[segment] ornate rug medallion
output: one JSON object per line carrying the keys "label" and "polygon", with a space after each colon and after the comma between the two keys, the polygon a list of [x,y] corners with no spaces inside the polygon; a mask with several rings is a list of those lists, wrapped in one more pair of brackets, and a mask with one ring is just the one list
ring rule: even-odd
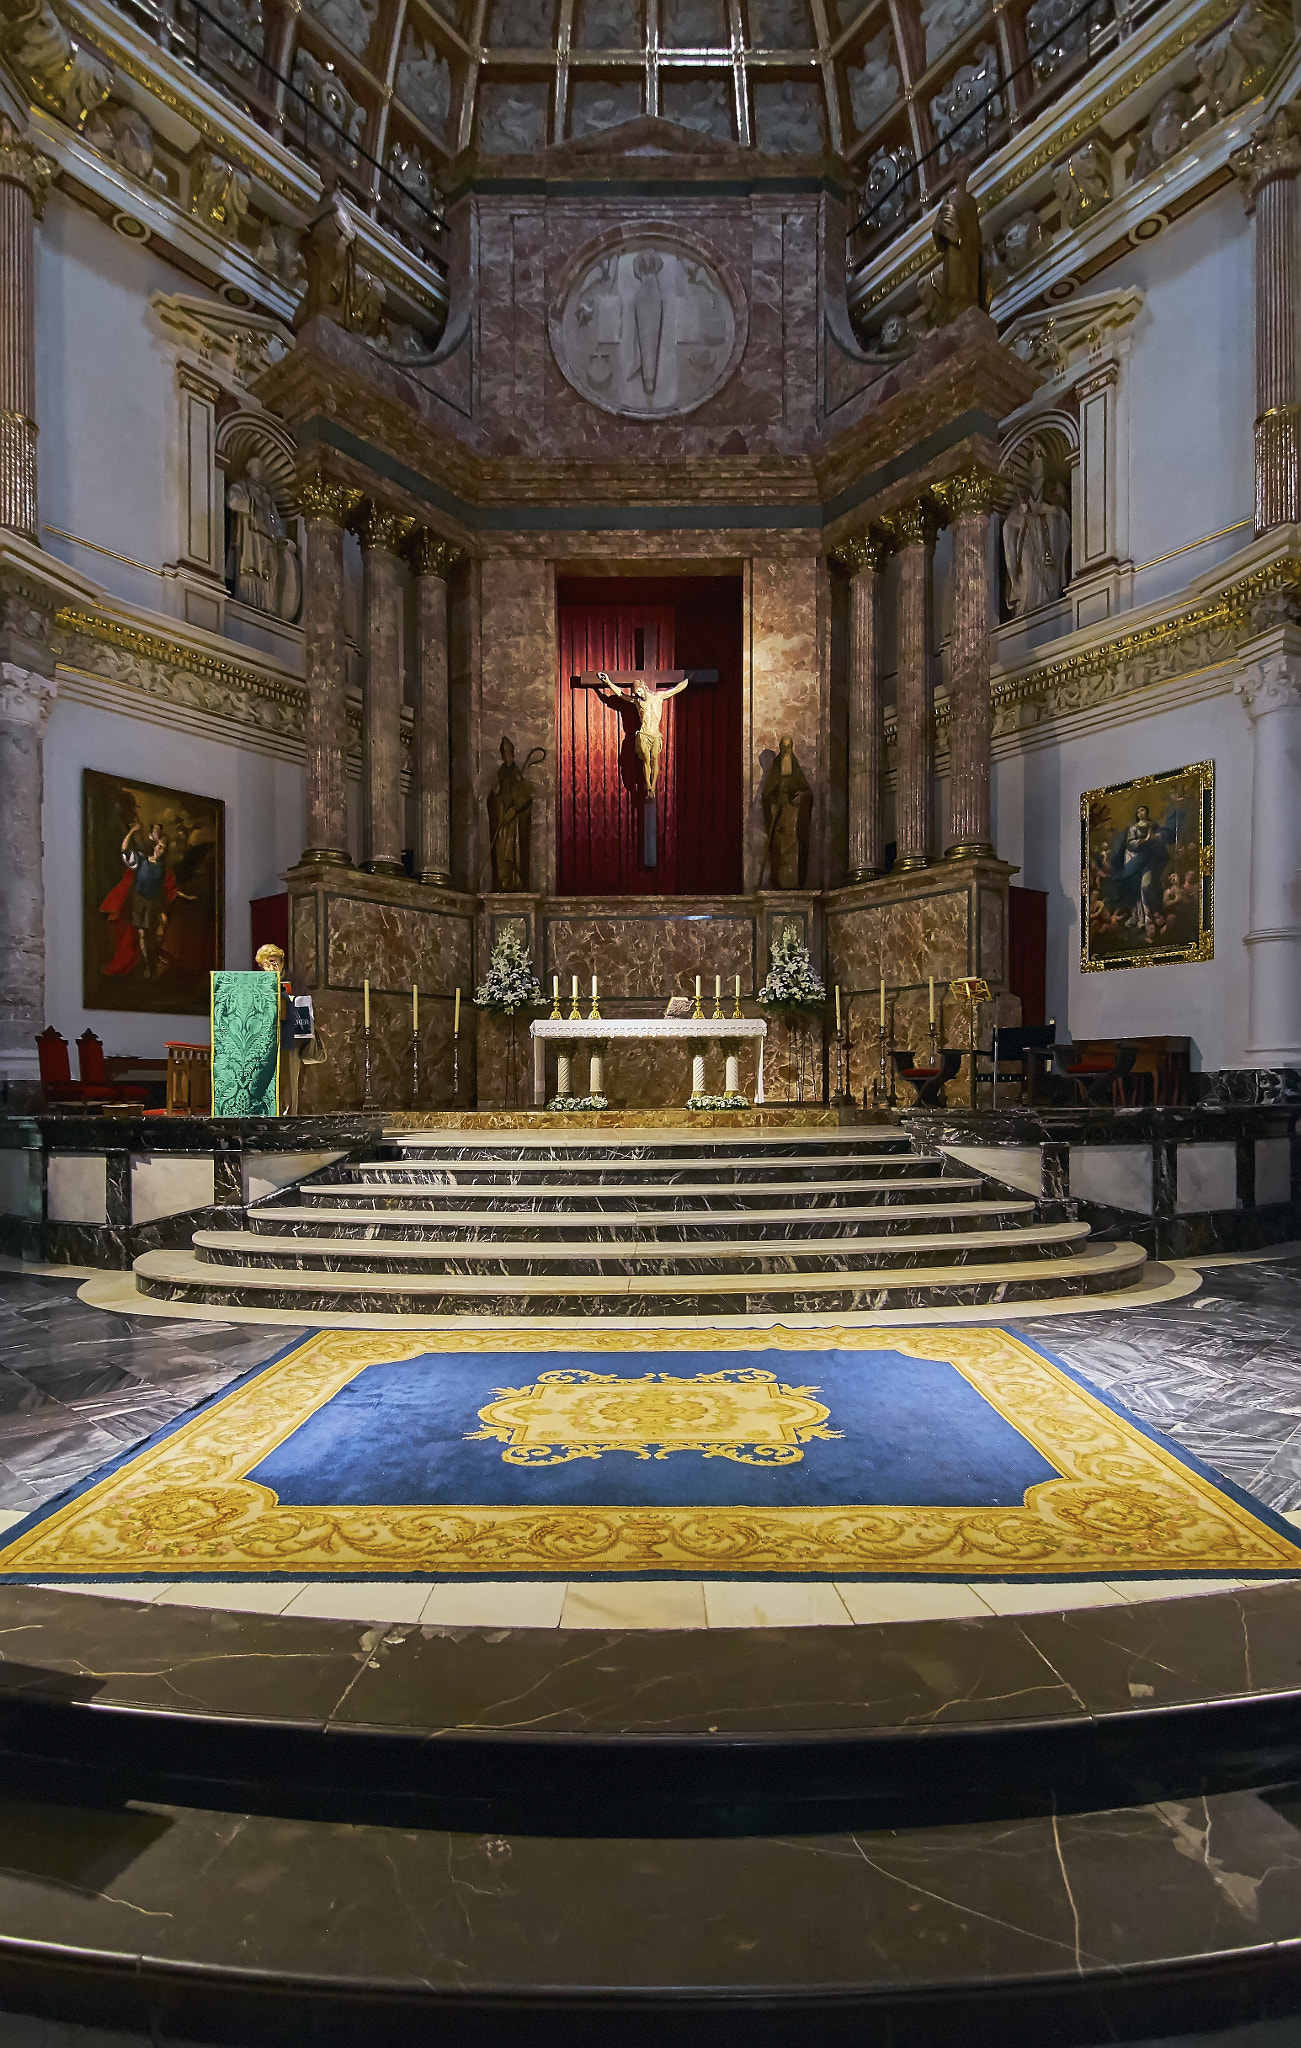
{"label": "ornate rug medallion", "polygon": [[815,1438],[834,1441],[842,1433],[825,1428],[830,1411],[812,1397],[819,1389],[784,1385],[769,1371],[753,1368],[682,1377],[653,1373],[638,1379],[574,1369],[545,1371],[531,1387],[496,1389],[499,1397],[479,1412],[484,1426],[467,1439],[505,1442],[503,1462],[542,1467],[623,1449],[647,1460],[687,1450],[749,1464],[790,1464],[803,1459],[803,1445]]}

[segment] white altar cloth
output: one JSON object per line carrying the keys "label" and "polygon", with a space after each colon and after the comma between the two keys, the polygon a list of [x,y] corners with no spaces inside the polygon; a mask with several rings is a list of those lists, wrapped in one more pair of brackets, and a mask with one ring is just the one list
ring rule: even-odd
{"label": "white altar cloth", "polygon": [[548,1042],[602,1044],[623,1039],[682,1039],[718,1043],[748,1039],[755,1041],[756,1075],[755,1102],[764,1102],[763,1063],[767,1023],[763,1018],[638,1017],[593,1020],[547,1019],[535,1021],[530,1028],[533,1047],[535,1105],[546,1105],[546,1047]]}

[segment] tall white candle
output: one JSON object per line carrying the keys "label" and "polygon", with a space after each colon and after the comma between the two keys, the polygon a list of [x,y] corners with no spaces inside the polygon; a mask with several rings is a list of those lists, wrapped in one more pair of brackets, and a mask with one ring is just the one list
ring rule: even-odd
{"label": "tall white candle", "polygon": [[880,982],[879,1007],[879,1019],[881,1028],[884,1029],[886,1018],[886,986],[883,976]]}
{"label": "tall white candle", "polygon": [[578,995],[578,978],[576,974],[572,976],[572,1002],[577,1003]]}
{"label": "tall white candle", "polygon": [[558,974],[553,974],[553,1002],[558,1004],[559,996],[559,979]]}
{"label": "tall white candle", "polygon": [[459,1017],[461,1002],[461,992],[458,985],[455,990],[454,1009],[454,1036],[459,1035]]}
{"label": "tall white candle", "polygon": [[841,992],[840,985],[835,986],[835,1006],[836,1030],[838,1037],[841,1031]]}
{"label": "tall white candle", "polygon": [[715,1000],[717,1006],[721,1001],[721,975],[716,975],[715,980]]}
{"label": "tall white candle", "polygon": [[412,984],[412,1020],[413,1036],[418,1032],[418,985]]}
{"label": "tall white candle", "polygon": [[741,977],[739,973],[735,975],[735,1001],[739,1006],[741,991]]}
{"label": "tall white candle", "polygon": [[933,1025],[935,1021],[935,985],[934,976],[929,976],[929,1021]]}
{"label": "tall white candle", "polygon": [[597,976],[593,973],[592,980],[591,990],[593,1002],[597,999],[598,987]]}
{"label": "tall white candle", "polygon": [[698,1003],[701,995],[701,977],[698,973],[695,977],[695,998]]}
{"label": "tall white candle", "polygon": [[364,1025],[368,1030],[370,1023],[370,985],[368,979],[364,979],[363,986],[364,1012]]}

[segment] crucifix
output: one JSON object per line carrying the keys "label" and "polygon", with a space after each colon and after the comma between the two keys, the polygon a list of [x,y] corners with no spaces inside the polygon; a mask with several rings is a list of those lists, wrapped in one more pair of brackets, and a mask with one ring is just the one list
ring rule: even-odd
{"label": "crucifix", "polygon": [[[628,671],[586,671],[571,678],[574,687],[598,688],[631,705],[637,713],[638,727],[634,744],[644,781],[643,812],[643,864],[650,869],[657,865],[656,797],[663,742],[661,728],[663,702],[681,693],[692,683],[711,684],[718,681],[717,669],[687,670],[643,667]],[[641,656],[644,644],[642,632],[635,633],[635,656]]]}

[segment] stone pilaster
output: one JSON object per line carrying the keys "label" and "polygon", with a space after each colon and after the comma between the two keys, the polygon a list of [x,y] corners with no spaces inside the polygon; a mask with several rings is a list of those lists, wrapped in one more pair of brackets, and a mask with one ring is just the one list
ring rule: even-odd
{"label": "stone pilaster", "polygon": [[450,886],[450,757],[448,681],[448,609],[446,577],[459,552],[429,529],[421,528],[412,537],[407,550],[416,589],[417,644],[416,771],[418,823],[416,874],[421,883]]}
{"label": "stone pilaster", "polygon": [[43,737],[56,692],[51,660],[49,676],[8,659],[0,659],[0,861],[5,879],[0,892],[0,956],[5,966],[0,978],[0,1073],[10,1108],[19,1108],[39,1102],[38,1063],[35,1038],[45,1025],[45,954],[42,817],[43,777]]}
{"label": "stone pilaster", "polygon": [[1299,287],[1297,174],[1301,169],[1301,143],[1287,109],[1280,109],[1232,159],[1243,185],[1247,207],[1255,216],[1255,304],[1257,415],[1255,425],[1256,532],[1301,520],[1301,411],[1298,363],[1297,296]]}
{"label": "stone pilaster", "polygon": [[1237,687],[1254,728],[1249,927],[1247,934],[1249,1013],[1247,1058],[1259,1067],[1301,1067],[1301,811],[1296,794],[1301,784],[1301,627],[1284,623],[1240,649],[1245,671]]}
{"label": "stone pilaster", "polygon": [[927,867],[932,862],[932,792],[934,761],[933,704],[929,658],[930,573],[935,527],[934,509],[922,500],[891,515],[886,524],[900,556],[898,615],[897,683],[896,865],[902,871]]}
{"label": "stone pilaster", "polygon": [[306,797],[308,842],[303,861],[350,866],[346,811],[347,720],[346,715],[346,649],[343,604],[343,533],[346,522],[360,500],[361,492],[314,474],[298,482],[297,502],[304,519],[304,542],[302,615],[305,639],[305,680],[308,692],[306,720]]}
{"label": "stone pilaster", "polygon": [[38,541],[37,484],[37,428],[35,418],[34,220],[41,215],[54,169],[5,118],[0,118],[0,526]]}
{"label": "stone pilaster", "polygon": [[880,571],[889,551],[885,540],[866,532],[844,545],[839,554],[849,571],[847,789],[848,882],[854,884],[881,873],[884,866],[882,791],[884,736],[880,683]]}
{"label": "stone pilaster", "polygon": [[364,688],[362,745],[364,808],[364,868],[371,873],[402,874],[403,802],[401,779],[401,710],[403,698],[402,630],[403,590],[400,548],[414,521],[367,502],[353,523],[362,544],[364,593]]}
{"label": "stone pilaster", "polygon": [[991,835],[991,759],[990,640],[992,599],[988,549],[989,519],[1004,494],[1000,479],[975,467],[934,487],[949,516],[953,547],[952,577],[953,621],[949,655],[950,757],[949,843],[944,857],[954,859],[994,853]]}

